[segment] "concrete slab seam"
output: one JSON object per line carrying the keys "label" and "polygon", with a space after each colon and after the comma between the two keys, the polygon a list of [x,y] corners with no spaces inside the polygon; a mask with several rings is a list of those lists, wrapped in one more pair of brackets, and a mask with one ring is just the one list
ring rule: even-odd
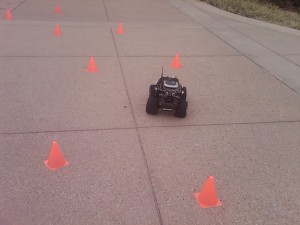
{"label": "concrete slab seam", "polygon": [[[255,43],[269,50],[279,57],[280,57],[297,66],[298,67],[300,66],[296,63],[292,61],[283,55],[282,55],[279,53],[257,41],[249,36],[247,36],[231,25],[229,24],[224,23],[222,20],[220,20],[213,15],[210,14],[210,16],[219,22],[229,27],[236,32],[247,38],[251,40]],[[274,74],[274,77],[278,80],[283,83],[291,89],[297,93],[298,93],[295,89],[291,87],[276,76]],[[183,0],[184,2],[193,7],[195,7],[199,10],[204,13],[204,11],[198,7],[193,5],[185,0]],[[246,57],[257,65],[261,66],[255,62],[238,50],[238,51]],[[273,74],[272,72],[263,67],[260,67],[267,71]],[[284,32],[278,31],[277,30],[275,31],[280,33],[285,34]],[[274,32],[275,30],[274,30],[267,28],[266,29]],[[292,34],[288,34],[297,37],[299,36]],[[235,21],[240,22],[240,21],[230,18],[231,19]],[[205,26],[201,24],[204,28]],[[223,17],[224,19],[224,16],[220,16]],[[245,23],[247,24],[249,24],[250,23]],[[225,42],[227,41],[222,40]],[[248,28],[243,28],[246,29]],[[250,30],[252,29],[247,29]],[[246,22],[242,22],[244,23]],[[250,25],[252,25],[251,23]]]}
{"label": "concrete slab seam", "polygon": [[[222,41],[235,50],[259,67],[270,74],[277,80],[281,83],[283,84],[291,90],[298,94],[300,94],[295,89],[284,82],[274,74],[270,71],[265,68],[246,55],[238,49],[219,36],[213,32],[213,29],[210,29],[201,24],[200,22],[191,17],[189,17],[197,23],[204,27],[205,29],[217,38]],[[195,6],[189,3],[184,0],[181,0],[185,3],[194,8],[203,12],[202,10]],[[235,31],[237,31],[228,25],[221,22],[217,19],[215,17],[211,16],[219,22],[229,27]],[[183,12],[179,10],[175,4],[174,6],[175,8],[180,11],[180,12],[186,14]],[[276,55],[284,59],[285,59],[285,57],[279,56],[276,52]],[[239,32],[237,33],[241,34],[248,38],[248,37],[243,34]],[[293,62],[293,64],[299,67],[298,65]],[[263,45],[259,44],[261,46],[265,48]],[[188,14],[185,15],[189,16]],[[269,50],[271,49],[266,48]],[[257,43],[256,40],[255,43]],[[249,39],[251,40],[250,37]],[[273,50],[272,52],[274,53]],[[289,59],[288,61],[290,61]]]}
{"label": "concrete slab seam", "polygon": [[[18,4],[15,8],[11,9],[11,13],[12,12],[22,5],[24,3],[25,3],[26,0],[23,0],[22,2]],[[4,19],[5,18],[5,14],[4,16],[0,19]]]}
{"label": "concrete slab seam", "polygon": [[55,133],[59,133],[76,132],[91,132],[106,131],[123,130],[132,130],[136,128],[134,127],[127,127],[121,128],[122,127],[118,128],[108,128],[90,129],[82,129],[64,130],[60,130],[36,131],[17,132],[5,132],[0,134],[0,136],[3,135],[16,135],[33,134],[38,134]]}
{"label": "concrete slab seam", "polygon": [[[247,17],[244,17],[238,14],[230,13],[232,12],[222,11],[225,13],[232,14],[232,16],[231,17],[223,15],[217,14],[217,12],[214,12],[201,9],[198,6],[191,3],[186,0],[182,0],[188,4],[192,4],[193,6],[197,8],[203,12],[205,12],[211,15],[212,14],[227,19],[229,19],[235,22],[243,23],[249,25],[254,26],[265,29],[270,31],[274,31],[282,34],[286,34],[286,32],[280,30],[280,28],[293,30],[293,28],[285,27],[281,26],[281,25],[269,23],[261,20],[256,20],[251,18],[247,18],[247,20],[248,19],[253,21],[253,23],[239,20],[240,19],[234,18],[232,17],[234,16],[238,16],[244,18],[246,18]],[[252,24],[255,22],[258,22],[256,21],[261,22],[270,25],[279,27],[277,29],[275,28],[270,27],[262,26],[258,24]],[[290,33],[287,34],[297,37],[299,37],[300,35],[295,34],[290,32]],[[207,4],[209,6],[215,9],[216,10],[222,10],[211,5]],[[226,25],[230,26],[227,24],[226,24]],[[245,29],[247,29],[246,27]],[[248,29],[250,29],[249,27]]]}
{"label": "concrete slab seam", "polygon": [[299,54],[290,54],[292,55],[288,54],[283,54],[285,55],[281,55],[281,57],[290,62],[294,64],[299,67],[300,67],[300,65],[294,62],[285,56],[299,56]]}
{"label": "concrete slab seam", "polygon": [[[128,100],[130,108],[131,114],[132,115],[135,127],[135,131],[136,131],[140,147],[145,166],[149,184],[150,184],[150,188],[151,190],[155,208],[157,213],[158,218],[160,225],[163,225],[163,222],[159,207],[152,182],[150,174],[150,171],[148,163],[146,157],[140,134],[137,125],[137,123],[134,112],[130,97],[127,86],[123,70],[115,40],[112,28],[110,27],[112,37],[115,49],[117,56],[118,61],[122,76],[123,82],[125,87],[126,93]],[[103,0],[103,3],[108,20],[109,20],[109,18],[106,5],[105,2],[105,0]]]}
{"label": "concrete slab seam", "polygon": [[292,120],[290,121],[269,121],[265,122],[265,121],[258,122],[254,122],[234,123],[230,123],[202,124],[194,125],[190,124],[180,125],[169,126],[171,125],[161,126],[138,126],[134,127],[116,128],[109,128],[89,129],[85,129],[65,130],[56,130],[40,131],[36,131],[16,132],[5,132],[0,134],[0,136],[13,135],[37,134],[50,133],[56,133],[77,132],[93,132],[104,131],[125,130],[142,129],[163,128],[170,128],[170,127],[174,128],[181,127],[181,128],[188,127],[203,127],[218,126],[222,126],[243,125],[249,125],[270,124],[274,124],[295,123],[300,123],[300,120]]}
{"label": "concrete slab seam", "polygon": [[[23,55],[25,56],[20,55],[12,56],[14,55],[11,55],[7,56],[0,56],[0,58],[86,58],[91,56],[89,55],[72,56],[41,56],[43,55],[39,56],[27,56]],[[98,55],[94,55],[94,57],[101,58],[115,58],[115,56],[108,56]]]}
{"label": "concrete slab seam", "polygon": [[244,125],[252,125],[269,124],[278,124],[295,123],[300,123],[300,120],[297,120],[293,121],[279,121],[261,122],[248,122],[242,123],[232,123],[208,124],[190,125],[176,125],[172,126],[168,125],[164,126],[138,126],[139,129],[144,129],[161,128],[174,128],[181,127],[179,128],[192,127],[204,127],[221,126],[227,126]]}
{"label": "concrete slab seam", "polygon": [[[259,67],[263,70],[266,71],[274,78],[287,87],[294,92],[298,94],[300,94],[300,93],[297,92],[297,90],[290,86],[270,71],[261,65],[256,62],[248,56],[244,54],[240,51],[234,47],[232,46],[222,38],[216,35],[219,39],[223,41],[230,46],[239,52],[246,58],[253,63]],[[212,31],[211,33],[215,35]],[[208,31],[210,31],[209,28]],[[296,66],[298,66],[297,64]]]}
{"label": "concrete slab seam", "polygon": [[[83,58],[90,57],[90,55],[85,55],[75,56],[77,55],[69,56],[45,56],[41,56],[17,55],[10,55],[8,56],[0,56],[0,58]],[[174,57],[174,55],[133,55],[129,55],[127,56],[118,56],[121,58],[167,58]],[[238,54],[232,55],[180,55],[181,59],[182,57],[189,58],[210,57],[240,57],[244,55]],[[94,57],[101,58],[116,58],[116,56],[94,55]]]}
{"label": "concrete slab seam", "polygon": [[[280,57],[285,59],[291,63],[299,67],[296,63],[290,60],[279,53],[257,41],[249,36],[247,36],[241,32],[237,29],[230,25],[226,24],[228,26],[236,32],[247,38],[251,40],[257,44],[269,50],[275,54],[276,55]],[[220,22],[217,18],[216,19],[213,15],[212,17],[217,20],[221,23],[223,22],[221,20]]]}
{"label": "concrete slab seam", "polygon": [[113,40],[117,54],[118,61],[120,68],[126,92],[127,97],[128,99],[131,112],[135,126],[135,130],[137,135],[141,151],[145,166],[147,175],[151,190],[153,198],[160,225],[163,225],[162,217],[160,211],[159,207],[155,193],[151,178],[150,173],[149,165],[148,164],[145,153],[141,138],[138,128],[137,123],[134,112],[127,86],[125,79],[123,70],[118,52],[112,28],[111,27],[111,32]]}

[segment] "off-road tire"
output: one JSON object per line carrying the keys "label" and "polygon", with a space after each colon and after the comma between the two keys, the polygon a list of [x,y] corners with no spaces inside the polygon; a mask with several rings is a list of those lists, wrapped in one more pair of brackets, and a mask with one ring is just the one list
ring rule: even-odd
{"label": "off-road tire", "polygon": [[156,91],[155,89],[156,85],[150,85],[149,90],[149,97],[158,97],[157,89]]}
{"label": "off-road tire", "polygon": [[182,90],[182,92],[184,92],[182,95],[182,99],[185,100],[186,100],[187,96],[187,91],[186,87],[183,87]]}
{"label": "off-road tire", "polygon": [[175,116],[183,118],[186,117],[186,109],[187,111],[188,102],[185,100],[179,100],[178,102],[177,109],[175,111]]}
{"label": "off-road tire", "polygon": [[146,112],[150,114],[156,114],[158,110],[158,101],[159,101],[157,97],[150,96],[148,99],[146,107]]}

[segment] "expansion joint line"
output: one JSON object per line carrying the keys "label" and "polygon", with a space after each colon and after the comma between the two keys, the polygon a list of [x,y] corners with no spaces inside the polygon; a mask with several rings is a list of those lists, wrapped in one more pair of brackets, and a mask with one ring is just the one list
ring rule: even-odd
{"label": "expansion joint line", "polygon": [[[149,182],[152,194],[155,207],[160,225],[163,225],[163,222],[158,204],[151,178],[150,171],[145,152],[142,142],[141,136],[139,130],[134,112],[129,93],[123,69],[118,51],[116,43],[111,25],[110,28],[111,34],[113,41],[114,45],[117,56],[118,62],[122,76],[122,79],[125,87],[127,98],[128,100],[131,113],[134,123],[134,127],[137,135],[142,155],[142,156],[146,170],[148,181]],[[109,22],[109,17],[107,9],[105,2],[105,0],[103,0],[104,7],[106,12],[106,15]]]}
{"label": "expansion joint line", "polygon": [[[173,4],[177,11],[189,17],[198,24],[200,25],[206,30],[214,36],[235,50],[240,54],[259,67],[265,71],[267,71],[278,81],[294,92],[298,94],[300,93],[295,89],[280,79],[273,73],[255,61],[249,56],[241,51],[237,48],[221,37],[213,32],[212,30],[202,24],[197,20],[181,10],[177,6]],[[276,52],[253,39],[247,36],[247,38],[253,41],[257,44],[271,51],[276,55],[284,59],[286,59],[286,57],[280,55]],[[236,32],[244,36],[246,35],[244,34],[239,31],[238,31],[233,27],[229,25],[228,25],[211,14],[210,16],[219,22],[229,27]],[[202,13],[206,13],[206,12],[190,3],[185,0],[182,0],[184,3],[202,12]],[[299,66],[297,64],[288,59],[286,60],[297,66]],[[166,0],[166,1],[170,2],[167,0]]]}

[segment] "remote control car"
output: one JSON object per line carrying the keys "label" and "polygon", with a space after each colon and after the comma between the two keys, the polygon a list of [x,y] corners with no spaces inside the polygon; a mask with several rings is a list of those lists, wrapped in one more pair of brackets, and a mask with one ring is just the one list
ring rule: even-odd
{"label": "remote control car", "polygon": [[186,116],[186,112],[188,104],[186,100],[187,96],[187,89],[179,83],[179,80],[175,77],[163,77],[163,70],[161,77],[155,85],[150,85],[149,92],[149,96],[146,107],[146,112],[150,114],[156,114],[160,108],[164,111],[175,111],[175,116],[184,118]]}

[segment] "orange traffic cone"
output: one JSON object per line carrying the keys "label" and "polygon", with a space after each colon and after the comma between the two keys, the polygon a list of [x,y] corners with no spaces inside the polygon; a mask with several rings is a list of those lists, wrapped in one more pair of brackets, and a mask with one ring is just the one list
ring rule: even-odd
{"label": "orange traffic cone", "polygon": [[60,6],[58,5],[56,5],[55,9],[55,13],[58,14],[62,13],[61,12]]}
{"label": "orange traffic cone", "polygon": [[62,154],[56,141],[53,141],[52,144],[48,158],[48,160],[43,161],[50,170],[55,170],[60,168],[69,164],[64,158],[63,154]]}
{"label": "orange traffic cone", "polygon": [[91,56],[90,59],[88,66],[86,70],[87,72],[94,73],[98,72],[98,68],[97,67],[93,56]]}
{"label": "orange traffic cone", "polygon": [[60,36],[62,34],[60,30],[60,28],[58,24],[56,24],[54,31],[53,35],[54,34],[56,36]]}
{"label": "orange traffic cone", "polygon": [[176,53],[175,58],[174,56],[173,62],[171,66],[171,67],[175,69],[179,69],[181,66],[178,53]]}
{"label": "orange traffic cone", "polygon": [[124,30],[122,24],[123,23],[119,23],[118,27],[117,34],[124,34]]}
{"label": "orange traffic cone", "polygon": [[221,201],[219,200],[216,193],[214,181],[214,177],[211,176],[210,175],[201,190],[200,193],[195,193],[195,196],[199,204],[202,208],[208,208],[222,205]]}
{"label": "orange traffic cone", "polygon": [[10,10],[8,9],[7,8],[6,13],[4,18],[7,20],[12,20],[13,18],[13,17]]}

